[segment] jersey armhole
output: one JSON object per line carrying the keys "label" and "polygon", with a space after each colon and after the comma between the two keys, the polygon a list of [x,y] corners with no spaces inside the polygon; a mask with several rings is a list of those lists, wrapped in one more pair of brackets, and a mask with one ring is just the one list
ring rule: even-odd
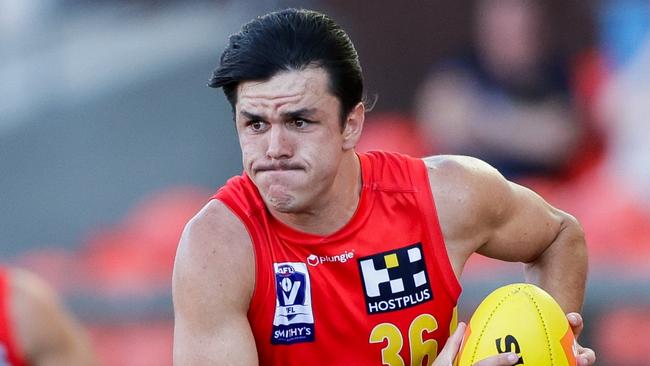
{"label": "jersey armhole", "polygon": [[462,287],[454,272],[448,253],[440,225],[434,196],[431,190],[431,184],[429,180],[428,169],[422,159],[413,159],[410,165],[413,174],[412,176],[416,178],[413,183],[419,197],[418,206],[424,219],[425,217],[427,230],[430,237],[434,252],[434,258],[438,266],[436,267],[444,281],[445,287],[451,298],[457,303],[459,297],[462,291]]}
{"label": "jersey armhole", "polygon": [[251,213],[246,211],[241,207],[235,203],[229,195],[217,195],[213,198],[223,203],[236,217],[244,226],[250,238],[253,249],[253,253],[255,266],[254,283],[253,291],[249,303],[247,315],[249,319],[257,315],[252,313],[252,304],[257,303],[262,295],[260,294],[261,290],[259,284],[259,277],[263,270],[260,268],[260,262],[258,259],[261,255],[259,246],[256,238],[253,233],[255,232],[251,218]]}

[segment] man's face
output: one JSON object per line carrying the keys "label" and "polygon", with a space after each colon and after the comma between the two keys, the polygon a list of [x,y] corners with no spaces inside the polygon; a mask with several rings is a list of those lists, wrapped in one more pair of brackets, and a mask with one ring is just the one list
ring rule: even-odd
{"label": "man's face", "polygon": [[479,3],[477,35],[480,47],[490,66],[495,65],[508,72],[514,68],[518,69],[527,68],[534,64],[540,56],[542,38],[540,25],[542,14],[538,4],[527,0],[485,0]]}
{"label": "man's face", "polygon": [[262,82],[256,81],[242,82],[237,89],[238,96],[235,111],[236,126],[242,151],[244,169],[256,185],[268,207],[281,213],[299,213],[308,212],[322,203],[318,200],[325,196],[337,176],[340,162],[345,151],[351,148],[345,141],[340,122],[340,101],[328,91],[328,75],[322,68],[308,68],[301,71],[280,72],[267,81]]}

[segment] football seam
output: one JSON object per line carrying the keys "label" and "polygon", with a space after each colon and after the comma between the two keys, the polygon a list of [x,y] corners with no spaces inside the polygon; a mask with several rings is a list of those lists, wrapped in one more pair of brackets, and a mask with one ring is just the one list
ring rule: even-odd
{"label": "football seam", "polygon": [[552,351],[550,338],[549,335],[549,331],[546,323],[539,306],[534,297],[528,291],[524,291],[524,292],[534,304],[540,320],[544,328],[544,331],[546,342],[548,353],[551,359],[551,365],[555,365],[555,361],[553,356],[554,356]]}
{"label": "football seam", "polygon": [[[511,297],[518,292],[523,288],[519,285],[518,287],[499,300],[498,304],[494,308],[490,313],[484,323],[486,325],[481,328],[481,332],[479,334],[475,343],[479,345],[487,327],[487,325],[492,318],[494,314],[507,299]],[[474,348],[470,362],[471,365],[475,362],[476,354],[478,350],[478,347],[474,347]]]}

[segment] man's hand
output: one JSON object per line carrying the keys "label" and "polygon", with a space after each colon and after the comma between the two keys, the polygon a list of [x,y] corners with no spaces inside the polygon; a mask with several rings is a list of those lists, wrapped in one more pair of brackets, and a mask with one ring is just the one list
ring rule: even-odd
{"label": "man's hand", "polygon": [[[455,332],[450,337],[438,356],[435,360],[432,366],[451,366],[460,348],[464,332],[467,324],[460,322]],[[514,365],[518,360],[518,356],[514,353],[503,353],[483,360],[473,365],[476,366],[499,366]],[[595,352],[591,349],[580,346],[576,341],[576,357],[578,366],[590,366],[595,364]],[[577,340],[583,328],[583,320],[580,314],[576,313],[568,313],[567,317],[575,338]]]}
{"label": "man's hand", "polygon": [[[435,360],[432,366],[451,366],[459,350],[466,327],[465,323],[460,322],[455,332],[450,337],[438,356]],[[490,357],[474,364],[474,366],[505,366],[514,365],[519,359],[515,353],[509,352],[511,353],[505,353]]]}
{"label": "man's hand", "polygon": [[573,312],[567,314],[567,318],[572,329],[576,340],[576,358],[578,366],[587,366],[594,365],[596,357],[595,352],[591,349],[580,346],[577,342],[577,340],[582,330],[584,325],[583,320],[580,314]]}

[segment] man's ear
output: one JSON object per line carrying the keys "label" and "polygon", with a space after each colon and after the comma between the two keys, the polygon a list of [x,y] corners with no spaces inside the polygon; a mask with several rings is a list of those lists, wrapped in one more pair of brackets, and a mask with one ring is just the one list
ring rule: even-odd
{"label": "man's ear", "polygon": [[347,116],[346,122],[342,133],[343,139],[343,149],[346,150],[354,148],[357,144],[360,138],[363,127],[365,116],[365,108],[364,104],[360,101]]}

